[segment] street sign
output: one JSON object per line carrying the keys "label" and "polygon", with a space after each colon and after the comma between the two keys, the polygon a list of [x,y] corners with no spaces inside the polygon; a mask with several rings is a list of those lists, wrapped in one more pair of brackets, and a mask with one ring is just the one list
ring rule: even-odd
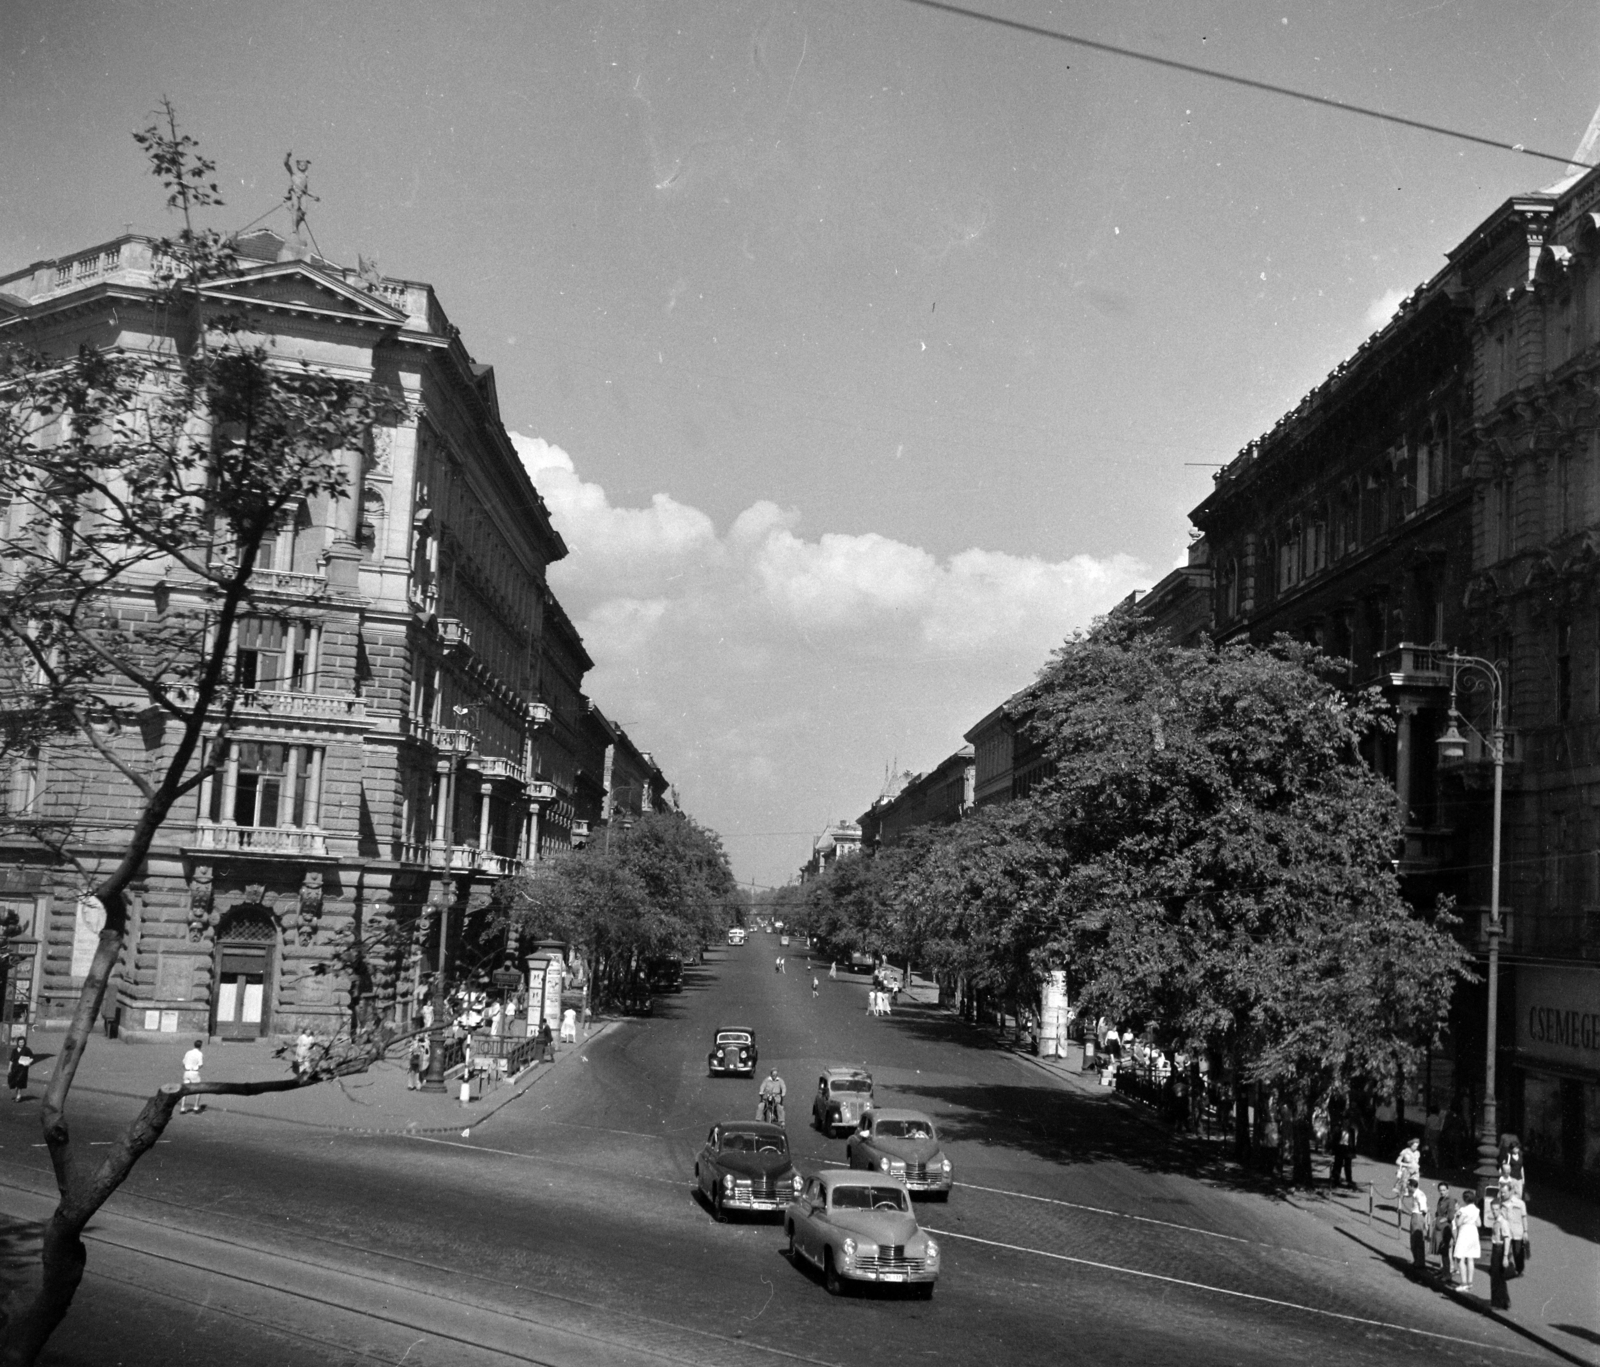
{"label": "street sign", "polygon": [[522,984],[522,974],[515,969],[503,968],[494,971],[491,975],[491,981],[493,986],[500,989],[518,989]]}

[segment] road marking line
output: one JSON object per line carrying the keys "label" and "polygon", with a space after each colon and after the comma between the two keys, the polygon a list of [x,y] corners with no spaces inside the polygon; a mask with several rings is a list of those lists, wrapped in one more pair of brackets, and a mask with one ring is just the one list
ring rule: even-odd
{"label": "road marking line", "polygon": [[[607,1170],[594,1168],[588,1165],[550,1157],[542,1154],[529,1153],[418,1134],[402,1134],[396,1136],[419,1142],[466,1149],[474,1152],[515,1157],[562,1167],[574,1168],[584,1172],[602,1174]],[[662,1178],[639,1174],[630,1174],[630,1180],[641,1180],[676,1187],[683,1185],[681,1179]]]}
{"label": "road marking line", "polygon": [[970,1190],[982,1191],[1032,1201],[1051,1204],[1082,1211],[1147,1223],[1253,1246],[1274,1247],[1249,1239],[1156,1218],[1091,1206],[1058,1198],[1053,1198],[1005,1189],[992,1188],[964,1181],[961,1185]]}
{"label": "road marking line", "polygon": [[1320,1308],[1258,1294],[1239,1291],[1162,1274],[1129,1268],[1049,1251],[1011,1244],[953,1231],[922,1226],[928,1233],[967,1241],[1015,1252],[1033,1255],[1124,1275],[1129,1275],[1365,1325],[1521,1356],[1536,1356],[1516,1349],[1408,1326]]}

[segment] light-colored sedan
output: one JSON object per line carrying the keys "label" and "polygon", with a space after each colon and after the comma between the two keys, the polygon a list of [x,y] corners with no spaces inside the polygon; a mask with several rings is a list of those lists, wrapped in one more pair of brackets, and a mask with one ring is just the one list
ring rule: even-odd
{"label": "light-colored sedan", "polygon": [[847,1143],[847,1159],[852,1168],[878,1172],[902,1181],[911,1193],[921,1193],[943,1200],[947,1200],[953,1184],[953,1166],[941,1147],[934,1122],[925,1114],[911,1110],[887,1109],[868,1111]]}
{"label": "light-colored sedan", "polygon": [[930,1298],[941,1267],[938,1243],[917,1225],[906,1188],[899,1182],[867,1172],[829,1170],[807,1179],[798,1197],[788,1206],[784,1219],[791,1261],[798,1267],[805,1261],[820,1271],[829,1294],[840,1295],[851,1282],[907,1285],[923,1298]]}

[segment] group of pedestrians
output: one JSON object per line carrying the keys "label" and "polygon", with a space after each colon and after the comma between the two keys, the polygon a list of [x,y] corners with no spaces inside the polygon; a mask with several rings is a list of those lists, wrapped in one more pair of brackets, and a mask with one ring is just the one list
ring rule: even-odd
{"label": "group of pedestrians", "polygon": [[1489,1241],[1490,1304],[1497,1309],[1510,1309],[1508,1281],[1524,1274],[1530,1253],[1525,1195],[1525,1179],[1519,1142],[1511,1141],[1503,1149],[1496,1184],[1486,1190],[1487,1208],[1480,1206],[1480,1192],[1468,1187],[1457,1196],[1447,1183],[1438,1182],[1432,1211],[1420,1177],[1421,1141],[1412,1139],[1397,1158],[1395,1188],[1400,1222],[1408,1230],[1413,1267],[1419,1275],[1429,1273],[1429,1251],[1439,1259],[1439,1274],[1456,1293],[1472,1293],[1485,1234]]}

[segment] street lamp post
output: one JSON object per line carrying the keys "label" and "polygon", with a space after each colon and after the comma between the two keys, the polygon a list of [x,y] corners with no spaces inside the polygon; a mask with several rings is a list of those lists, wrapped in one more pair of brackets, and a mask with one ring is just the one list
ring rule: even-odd
{"label": "street lamp post", "polygon": [[446,1013],[445,978],[448,926],[448,904],[442,897],[436,904],[439,915],[439,940],[437,961],[433,981],[432,1005],[433,1009],[428,1067],[420,1089],[426,1092],[446,1093],[444,1053],[445,1049],[444,1019]]}
{"label": "street lamp post", "polygon": [[1480,658],[1452,653],[1445,659],[1451,670],[1451,696],[1447,729],[1437,742],[1440,759],[1458,761],[1465,757],[1466,741],[1459,729],[1462,724],[1475,731],[1456,708],[1458,677],[1463,670],[1476,672],[1490,684],[1492,698],[1492,723],[1488,744],[1493,766],[1493,800],[1490,911],[1487,939],[1487,1002],[1484,1098],[1481,1111],[1476,1175],[1480,1188],[1497,1180],[1499,1139],[1497,1086],[1498,998],[1499,950],[1502,931],[1500,889],[1504,763],[1505,755],[1504,685],[1497,663]]}

